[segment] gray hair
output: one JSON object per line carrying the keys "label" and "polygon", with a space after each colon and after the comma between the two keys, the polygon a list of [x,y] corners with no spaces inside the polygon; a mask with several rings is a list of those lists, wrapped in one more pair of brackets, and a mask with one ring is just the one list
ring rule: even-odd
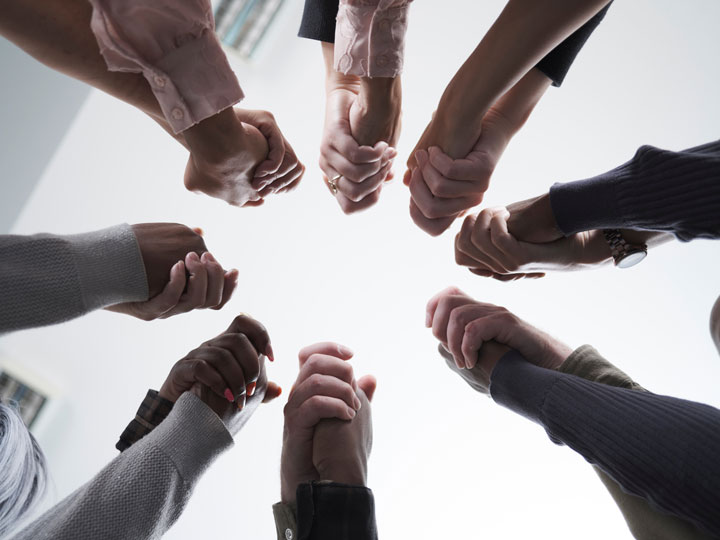
{"label": "gray hair", "polygon": [[47,469],[45,457],[35,438],[28,430],[15,407],[0,402],[0,538],[13,528],[24,515],[32,509],[45,493],[47,476]]}

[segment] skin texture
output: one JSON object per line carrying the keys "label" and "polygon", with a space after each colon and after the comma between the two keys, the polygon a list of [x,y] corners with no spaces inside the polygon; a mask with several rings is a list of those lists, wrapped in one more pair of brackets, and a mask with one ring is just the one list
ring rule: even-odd
{"label": "skin texture", "polygon": [[551,81],[537,69],[532,69],[528,74],[495,103],[484,116],[479,137],[469,151],[470,152],[455,160],[439,146],[431,146],[425,151],[419,144],[414,153],[416,167],[406,173],[405,182],[409,187],[411,195],[410,214],[416,225],[432,236],[437,236],[451,226],[455,219],[471,208],[480,204],[489,185],[492,175],[512,137],[520,130],[549,86]]}
{"label": "skin texture", "polygon": [[[159,392],[159,396],[174,402],[186,391],[193,391],[222,418],[226,414],[229,402],[237,410],[244,408],[247,397],[252,396],[263,374],[265,357],[271,358],[272,352],[269,335],[262,324],[246,315],[239,315],[233,321],[227,330],[192,351],[174,365]],[[265,400],[271,400],[279,395],[279,387],[273,383],[268,384],[266,377],[261,385],[269,385]]]}
{"label": "skin texture", "polygon": [[[612,259],[611,250],[600,230],[585,231],[565,237],[557,226],[550,204],[549,193],[504,207],[486,208],[476,215],[467,216],[455,240],[455,257],[457,264],[468,267],[470,271],[480,276],[493,278],[502,281],[510,281],[523,278],[541,278],[548,271],[570,271],[581,270],[608,264]],[[639,231],[622,230],[624,237],[630,242],[654,247],[672,239],[670,234]]]}
{"label": "skin texture", "polygon": [[[299,484],[325,479],[350,482],[364,485],[367,468],[367,460],[372,442],[369,401],[373,396],[376,384],[374,378],[369,376],[356,381],[353,370],[348,362],[354,354],[348,348],[335,343],[323,342],[303,348],[299,354],[299,373],[284,409],[285,418],[281,467],[281,498],[284,503],[294,503],[296,489]],[[341,423],[321,424],[326,419],[334,419]]]}
{"label": "skin texture", "polygon": [[334,195],[344,213],[349,214],[366,209],[378,201],[384,182],[392,178],[392,163],[398,152],[394,148],[400,133],[401,103],[400,79],[369,79],[342,75],[332,69],[332,44],[322,43],[326,71],[326,105],[325,122],[321,144],[319,164],[326,184],[332,194],[328,180],[341,176],[336,182],[338,191]]}
{"label": "skin texture", "polygon": [[208,252],[200,230],[173,223],[145,223],[132,226],[140,249],[148,281],[149,299],[143,302],[131,302],[119,304],[105,308],[111,311],[127,314],[146,321],[169,317],[194,310],[208,308],[219,310],[229,301],[237,285],[238,273],[236,269],[226,271],[216,259]]}
{"label": "skin texture", "polygon": [[[437,294],[428,302],[426,310],[426,326],[432,329],[433,334],[447,351],[451,353],[458,370],[472,369],[478,366],[488,382],[497,362],[508,349],[518,350],[528,361],[548,369],[557,369],[572,352],[571,348],[525,322],[504,308],[476,301],[455,287],[450,287]],[[494,346],[486,349],[484,345],[491,342],[506,347],[504,351]]]}
{"label": "skin texture", "polygon": [[267,112],[228,108],[177,135],[173,134],[148,83],[141,74],[112,72],[108,70],[90,26],[92,8],[86,0],[49,0],[45,2],[25,2],[21,0],[4,1],[0,21],[0,33],[45,65],[97,88],[134,106],[147,114],[190,151],[184,184],[190,189],[220,198],[235,206],[257,206],[269,194],[288,191],[300,181],[304,168],[283,136],[271,114]]}

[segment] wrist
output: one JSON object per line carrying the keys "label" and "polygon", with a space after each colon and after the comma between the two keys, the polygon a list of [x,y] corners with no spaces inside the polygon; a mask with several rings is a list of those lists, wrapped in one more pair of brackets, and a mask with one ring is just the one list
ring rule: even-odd
{"label": "wrist", "polygon": [[229,107],[215,115],[206,119],[185,131],[185,139],[195,160],[204,164],[210,165],[223,162],[232,152],[235,148],[242,147],[247,136],[246,128],[236,115],[233,108]]}
{"label": "wrist", "polygon": [[545,243],[560,239],[564,236],[555,218],[550,199],[551,194],[547,193],[534,198],[509,205],[507,209],[510,214],[507,224],[509,233],[517,239],[521,241],[537,243]]}
{"label": "wrist", "polygon": [[360,459],[341,459],[343,460],[330,461],[323,464],[318,470],[321,481],[328,481],[345,484],[365,487],[367,484],[367,474],[366,467]]}

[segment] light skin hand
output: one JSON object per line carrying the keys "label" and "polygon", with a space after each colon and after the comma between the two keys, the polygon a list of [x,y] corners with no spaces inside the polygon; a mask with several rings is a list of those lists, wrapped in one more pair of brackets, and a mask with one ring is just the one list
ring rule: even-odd
{"label": "light skin hand", "polygon": [[347,361],[354,355],[348,348],[335,343],[325,342],[309,346],[300,351],[299,356],[300,371],[284,409],[285,421],[283,435],[283,445],[281,465],[281,496],[284,503],[294,502],[296,487],[301,483],[319,480],[320,476],[313,460],[314,452],[313,441],[317,424],[324,419],[333,418],[345,421],[353,420],[362,407],[362,403],[356,392],[358,388],[352,368]]}
{"label": "light skin hand", "polygon": [[123,303],[107,307],[107,310],[127,314],[146,321],[169,317],[196,309],[221,309],[230,299],[237,285],[238,273],[236,269],[226,271],[207,250],[199,229],[191,229],[183,225],[170,223],[150,223],[133,225],[147,275],[150,298],[145,301]]}
{"label": "light skin hand", "polygon": [[399,135],[400,123],[400,113],[399,80],[362,80],[357,77],[345,76],[332,69],[332,44],[323,43],[323,52],[326,68],[326,110],[319,164],[329,190],[328,180],[341,175],[336,181],[338,191],[335,195],[343,212],[350,214],[366,209],[378,201],[383,184],[391,177],[392,163],[398,152],[392,147]]}
{"label": "light skin hand", "polygon": [[487,342],[494,342],[517,351],[533,364],[549,369],[557,369],[572,352],[571,348],[518,318],[504,308],[476,301],[455,287],[450,287],[435,295],[428,303],[426,309],[426,326],[432,329],[433,334],[453,356],[457,369],[473,369],[478,363],[489,380],[499,356],[495,353],[483,355],[482,350]]}

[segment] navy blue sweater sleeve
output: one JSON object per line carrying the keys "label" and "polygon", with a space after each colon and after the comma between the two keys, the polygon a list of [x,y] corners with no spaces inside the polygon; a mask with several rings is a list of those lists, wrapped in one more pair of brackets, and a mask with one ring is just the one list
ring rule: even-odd
{"label": "navy blue sweater sleeve", "polygon": [[[553,86],[560,86],[576,57],[586,42],[604,17],[610,5],[608,5],[542,59],[536,67],[553,81]],[[299,37],[334,43],[336,20],[339,7],[339,0],[306,0],[299,32]]]}
{"label": "navy blue sweater sleeve", "polygon": [[698,238],[720,239],[720,140],[675,153],[650,146],[642,146],[630,161],[606,173],[584,180],[553,185],[550,190],[550,201],[555,218],[562,232],[567,235],[590,230],[608,228],[635,229],[674,233],[680,241],[688,241]]}
{"label": "navy blue sweater sleeve", "polygon": [[322,483],[314,482],[299,485],[296,491],[298,540],[378,540],[375,516],[374,498],[371,490],[365,487],[336,483]]}
{"label": "navy blue sweater sleeve", "polygon": [[595,383],[570,375],[538,367],[528,362],[518,352],[510,351],[498,362],[492,374],[490,392],[496,402],[542,425],[555,443],[567,445],[607,473],[627,492],[644,498],[660,510],[684,518],[711,535],[720,537],[720,410],[710,406],[689,401]]}

